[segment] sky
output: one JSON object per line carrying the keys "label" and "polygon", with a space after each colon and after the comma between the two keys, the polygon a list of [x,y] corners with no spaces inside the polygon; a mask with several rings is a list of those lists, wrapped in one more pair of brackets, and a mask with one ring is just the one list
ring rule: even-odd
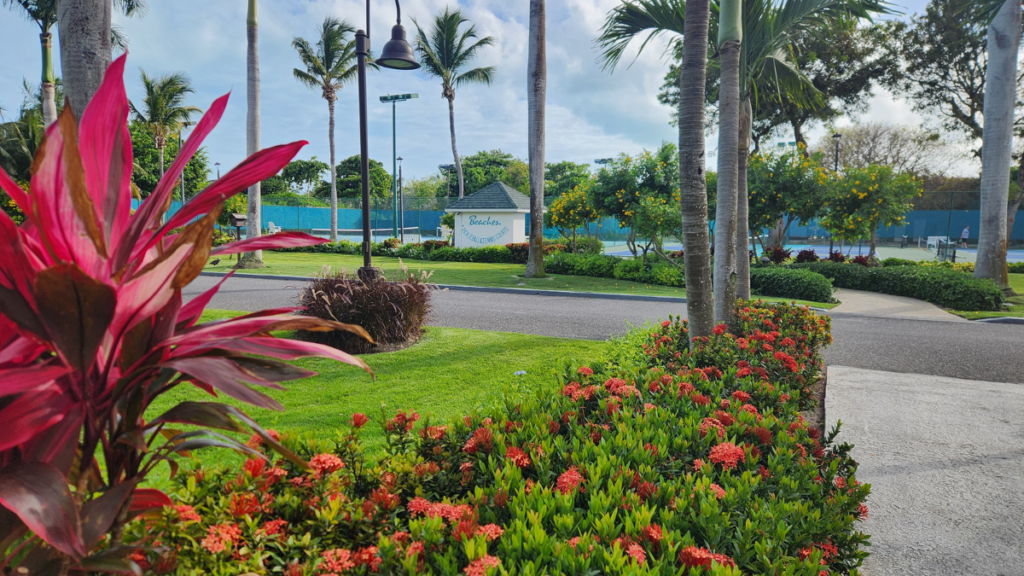
{"label": "sky", "polygon": [[[602,69],[594,42],[606,14],[621,0],[548,0],[547,160],[588,163],[624,152],[633,154],[677,139],[677,131],[669,124],[670,110],[656,100],[669,63],[664,54],[665,40],[653,43],[633,62],[639,42],[635,42],[623,63],[611,73]],[[184,71],[196,88],[188,103],[205,109],[218,96],[231,92],[229,107],[219,125],[206,141],[212,163],[219,162],[223,173],[244,159],[246,102],[246,3],[242,0],[149,0],[149,10],[142,19],[115,18],[130,40],[126,82],[130,100],[141,98],[140,67],[152,76]],[[315,42],[317,25],[331,14],[361,28],[366,24],[364,0],[259,0],[262,146],[301,140],[310,141],[298,157],[329,159],[327,102],[293,78],[292,69],[301,65],[291,43],[296,35]],[[497,67],[492,86],[474,85],[458,89],[454,103],[458,149],[463,157],[481,150],[499,149],[527,158],[527,106],[526,77],[529,13],[527,0],[458,0],[457,4],[482,36],[493,36],[494,46],[483,49],[473,65]],[[440,82],[419,71],[382,70],[368,77],[370,155],[390,168],[392,164],[392,109],[378,100],[385,94],[418,93],[420,98],[398,104],[398,147],[406,178],[436,174],[438,165],[452,163],[447,103],[441,96]],[[23,79],[38,83],[40,62],[37,26],[15,13],[1,10],[0,31],[6,57],[0,60],[0,107],[8,114],[15,113],[23,98]],[[336,111],[337,161],[359,153],[357,90],[354,83],[340,91]],[[906,102],[876,88],[868,111],[855,120],[919,124],[922,120]],[[433,14],[456,0],[404,0],[401,13],[411,39],[414,32],[413,18],[426,28]],[[389,38],[396,10],[389,0],[372,0],[371,39],[377,52]],[[906,14],[923,11],[927,0],[895,0]],[[717,134],[708,136],[709,167],[713,168]],[[808,134],[813,143],[825,130],[818,126]],[[59,46],[53,47],[59,75]]]}

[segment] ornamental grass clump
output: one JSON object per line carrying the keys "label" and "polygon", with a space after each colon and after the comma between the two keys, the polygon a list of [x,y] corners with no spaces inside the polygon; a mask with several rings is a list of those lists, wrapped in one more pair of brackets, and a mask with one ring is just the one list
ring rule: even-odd
{"label": "ornamental grass clump", "polygon": [[[276,338],[271,332],[297,330],[339,330],[366,335],[362,329],[333,321],[292,316],[290,308],[257,312],[229,320],[199,324],[200,316],[223,282],[185,303],[181,291],[200,274],[208,258],[272,248],[318,244],[321,240],[299,233],[283,233],[212,247],[214,225],[227,199],[281,170],[306,143],[298,142],[259,151],[194,197],[175,214],[165,218],[177,177],[225,112],[228,96],[215,100],[158,186],[134,213],[131,209],[132,148],[127,125],[129,106],[123,85],[124,55],[111,66],[77,125],[70,105],[47,131],[34,162],[30,192],[24,192],[0,169],[0,186],[28,217],[20,227],[0,211],[0,493],[0,569],[15,574],[59,574],[97,572],[138,572],[140,565],[132,558],[155,544],[151,538],[124,543],[124,527],[141,514],[161,515],[171,500],[160,490],[138,487],[156,466],[168,462],[172,477],[179,466],[173,456],[206,447],[226,447],[264,459],[262,452],[209,429],[256,433],[260,449],[282,454],[292,471],[309,471],[309,466],[235,406],[213,402],[182,402],[161,414],[146,414],[153,402],[182,384],[270,410],[283,407],[258,388],[281,389],[281,383],[314,375],[281,361],[315,355],[366,368],[364,362],[330,347]],[[208,527],[211,548],[232,546],[242,536],[236,527]],[[266,503],[239,496],[231,504],[236,512],[254,513]],[[173,507],[175,520],[194,523],[199,517],[190,506]]]}
{"label": "ornamental grass clump", "polygon": [[[849,446],[834,443],[836,435],[808,427],[799,415],[801,389],[790,386],[791,363],[809,362],[801,353],[828,340],[827,326],[816,323],[814,315],[793,307],[778,313],[753,302],[739,320],[758,345],[747,353],[759,361],[749,366],[718,353],[716,365],[697,369],[689,359],[672,356],[677,366],[638,364],[567,364],[559,371],[557,388],[505,401],[489,411],[438,424],[411,411],[383,411],[375,424],[384,428],[386,441],[380,459],[368,460],[359,439],[368,418],[359,413],[335,441],[307,441],[283,434],[282,443],[323,471],[305,472],[283,459],[265,464],[254,459],[239,468],[194,467],[174,479],[177,502],[131,527],[130,538],[158,540],[161,544],[138,559],[151,570],[237,575],[251,572],[288,575],[367,574],[410,575],[583,574],[786,574],[804,576],[855,574],[864,557],[868,537],[859,529],[870,487],[859,484]],[[784,338],[807,326],[814,331],[798,342]],[[720,347],[740,344],[719,329]]]}
{"label": "ornamental grass clump", "polygon": [[349,332],[298,331],[297,337],[308,342],[315,342],[353,354],[387,350],[394,346],[414,342],[422,335],[424,323],[430,311],[430,292],[434,287],[428,283],[430,273],[412,274],[403,263],[401,271],[396,271],[391,279],[379,275],[372,278],[361,279],[349,274],[343,269],[338,273],[326,268],[300,291],[299,299],[303,308],[299,315],[361,326],[372,337],[371,341]]}

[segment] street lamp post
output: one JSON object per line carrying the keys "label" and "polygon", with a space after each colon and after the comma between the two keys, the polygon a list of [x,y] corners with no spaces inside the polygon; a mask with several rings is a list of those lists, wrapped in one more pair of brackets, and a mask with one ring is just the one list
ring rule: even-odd
{"label": "street lamp post", "polygon": [[397,187],[399,209],[398,213],[401,221],[398,223],[400,231],[400,240],[403,245],[404,243],[404,204],[402,184],[402,168],[401,166],[402,158],[397,156],[398,168],[398,189]]}
{"label": "street lamp post", "polygon": [[217,178],[219,181],[220,177],[220,165],[221,165],[218,161],[217,163],[216,161],[215,166],[217,170]]}
{"label": "street lamp post", "polygon": [[[360,30],[356,31],[356,50],[358,65],[358,87],[360,126],[360,151],[361,155],[363,242],[363,266],[358,272],[359,277],[363,279],[375,278],[378,272],[372,267],[370,217],[368,126],[366,67],[370,49],[370,0],[366,1],[366,31]],[[375,62],[379,67],[403,70],[414,70],[420,67],[412,47],[407,43],[405,29],[401,25],[399,0],[396,0],[397,22],[392,29],[392,39],[386,43],[382,52]]]}
{"label": "street lamp post", "polygon": [[[839,151],[840,141],[843,136],[839,133],[834,133],[832,137],[834,141],[835,146],[834,161],[834,172],[838,175],[839,155]],[[831,257],[832,252],[834,248],[834,239],[830,231],[830,243],[829,256]]]}
{"label": "street lamp post", "polygon": [[397,141],[396,118],[396,103],[418,98],[418,94],[402,94],[400,95],[389,95],[379,97],[382,103],[392,103],[393,107],[393,165],[392,190],[393,212],[393,236],[398,238],[398,208],[396,200],[397,196]]}
{"label": "street lamp post", "polygon": [[444,164],[439,166],[440,170],[444,171],[446,179],[446,201],[451,195],[451,185],[450,178],[451,174],[456,168],[454,164]]}

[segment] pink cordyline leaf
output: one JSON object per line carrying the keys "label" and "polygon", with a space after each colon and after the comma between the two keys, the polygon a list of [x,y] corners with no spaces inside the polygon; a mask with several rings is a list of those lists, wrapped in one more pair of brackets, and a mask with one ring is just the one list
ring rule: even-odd
{"label": "pink cordyline leaf", "polygon": [[173,503],[165,493],[157,489],[141,488],[133,492],[131,503],[129,506],[129,512],[142,512],[150,509],[173,505]]}
{"label": "pink cordyline leaf", "polygon": [[199,319],[203,311],[225,282],[234,275],[235,271],[232,271],[227,274],[213,287],[196,297],[195,297],[182,307],[178,314],[179,322],[185,322],[184,328],[192,327]]}
{"label": "pink cordyline leaf", "polygon": [[0,170],[0,189],[7,193],[18,207],[24,212],[31,209],[31,205],[27,193],[16,183],[9,176],[1,167]]}
{"label": "pink cordyline leaf", "polygon": [[229,396],[246,403],[264,408],[275,410],[283,410],[283,406],[277,401],[262,393],[255,391],[245,384],[250,383],[256,383],[268,387],[283,389],[278,385],[261,379],[240,369],[234,362],[227,358],[217,357],[198,357],[169,361],[161,366],[178,371],[191,377],[199,382],[204,383]]}
{"label": "pink cordyline leaf", "polygon": [[46,387],[34,390],[30,393],[20,395],[0,410],[0,422],[9,423],[9,427],[0,437],[0,451],[4,451],[28,441],[62,420],[68,401],[54,384]]}
{"label": "pink cordyline leaf", "polygon": [[0,397],[29,391],[52,382],[58,378],[70,372],[72,370],[64,365],[52,364],[38,364],[29,366],[10,368],[0,371]]}
{"label": "pink cordyline leaf", "polygon": [[318,245],[329,242],[329,240],[315,237],[299,232],[281,232],[275,234],[233,242],[213,249],[210,255],[228,255],[261,250],[288,248]]}
{"label": "pink cordyline leaf", "polygon": [[27,527],[63,553],[77,558],[85,555],[78,513],[66,480],[61,472],[50,466],[40,463],[18,463],[5,467],[0,477],[0,503],[17,515]]}

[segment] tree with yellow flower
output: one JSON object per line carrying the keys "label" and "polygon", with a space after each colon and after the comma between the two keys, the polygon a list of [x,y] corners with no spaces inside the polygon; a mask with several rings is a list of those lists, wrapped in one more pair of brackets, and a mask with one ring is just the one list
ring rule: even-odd
{"label": "tree with yellow flower", "polygon": [[563,237],[570,241],[573,252],[577,252],[577,231],[582,228],[589,238],[592,234],[590,226],[602,218],[602,214],[595,206],[589,193],[590,183],[586,180],[582,185],[578,185],[571,190],[563,193],[554,200],[549,207],[546,215],[547,225],[556,228]]}
{"label": "tree with yellow flower", "polygon": [[871,165],[865,168],[849,169],[843,174],[835,175],[830,181],[830,190],[824,216],[820,223],[837,238],[852,241],[859,238],[870,237],[869,261],[877,261],[877,233],[880,226],[896,226],[905,223],[904,215],[912,209],[911,200],[923,193],[923,182],[910,174],[894,172],[891,166]]}

